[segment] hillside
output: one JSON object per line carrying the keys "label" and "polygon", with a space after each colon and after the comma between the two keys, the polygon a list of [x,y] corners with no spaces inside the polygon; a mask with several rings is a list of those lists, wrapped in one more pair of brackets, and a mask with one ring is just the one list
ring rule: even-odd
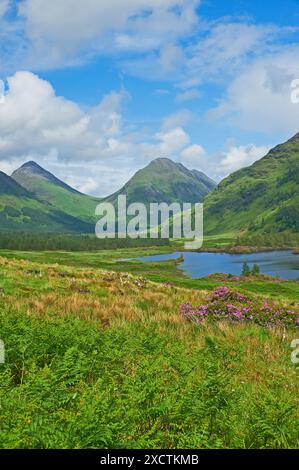
{"label": "hillside", "polygon": [[6,195],[7,196],[12,196],[21,197],[25,196],[30,197],[30,195],[28,191],[19,184],[13,179],[4,173],[5,172],[0,171],[0,196]]}
{"label": "hillside", "polygon": [[286,142],[273,148],[266,156],[249,167],[239,170],[223,180],[205,199],[205,234],[214,234],[234,231],[256,234],[262,233],[299,232],[299,227],[299,133]]}
{"label": "hillside", "polygon": [[35,198],[34,195],[21,186],[13,179],[4,173],[0,171],[0,230],[5,231],[49,232],[91,232],[90,225],[81,220],[66,214],[47,203],[43,203]]}
{"label": "hillside", "polygon": [[[0,172],[0,214],[1,230],[10,231],[39,232],[56,232],[67,233],[71,232],[88,233],[94,231],[95,209],[101,199],[83,194],[74,189],[34,162],[30,161],[24,164],[10,176]],[[145,203],[156,202],[199,202],[215,186],[214,182],[204,174],[195,170],[189,170],[183,166],[165,158],[153,161],[145,168],[137,172],[122,189],[105,199],[105,201],[116,203],[118,194],[126,194],[128,198],[128,205],[132,202],[141,202]]]}
{"label": "hillside", "polygon": [[[293,327],[262,327],[256,321],[230,320],[217,313],[199,324],[182,316],[182,305],[215,306],[211,299],[219,290],[211,292],[201,289],[185,289],[165,283],[154,283],[145,278],[109,271],[101,261],[104,253],[82,254],[75,267],[68,266],[68,253],[56,253],[56,264],[41,263],[33,254],[12,252],[12,260],[0,256],[0,273],[1,285],[0,308],[1,337],[5,339],[5,364],[1,364],[0,415],[2,448],[75,449],[126,449],[237,448],[297,448],[299,431],[298,408],[299,385],[294,364],[290,362],[291,343],[297,332]],[[228,294],[244,302],[250,301],[250,308],[258,309],[265,301],[265,295],[250,294],[246,289],[247,281],[242,289],[233,287]],[[286,319],[290,310],[294,310],[294,300],[278,303]],[[232,307],[227,297],[217,301],[216,308]],[[86,257],[93,259],[94,267],[84,268]],[[34,258],[37,262],[14,259],[23,255]],[[273,281],[272,290],[277,291],[279,284]],[[46,262],[48,253],[40,253]],[[267,299],[268,306],[273,306],[271,299]]]}
{"label": "hillside", "polygon": [[149,165],[139,171],[118,191],[105,199],[105,202],[111,202],[117,205],[117,196],[124,194],[127,196],[127,203],[138,202],[146,204],[156,202],[164,202],[169,204],[175,202],[181,203],[186,202],[194,203],[202,201],[205,196],[215,187],[216,183],[202,173],[195,170],[189,170],[182,165],[174,162],[166,158],[158,158],[150,163]]}
{"label": "hillside", "polygon": [[37,163],[30,161],[23,165],[12,174],[13,179],[29,191],[34,194],[36,198],[53,206],[58,210],[63,212],[68,215],[89,223],[94,223],[95,217],[95,209],[100,199],[83,194],[71,187],[57,178],[52,174],[41,167]]}

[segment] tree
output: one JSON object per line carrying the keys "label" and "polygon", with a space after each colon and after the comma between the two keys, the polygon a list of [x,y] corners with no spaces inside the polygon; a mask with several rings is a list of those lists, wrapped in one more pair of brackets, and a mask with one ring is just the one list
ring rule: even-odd
{"label": "tree", "polygon": [[255,276],[258,276],[260,273],[260,267],[256,264],[254,264],[251,274]]}
{"label": "tree", "polygon": [[246,276],[246,277],[250,276],[251,272],[248,264],[245,262],[243,265],[242,272],[242,276]]}

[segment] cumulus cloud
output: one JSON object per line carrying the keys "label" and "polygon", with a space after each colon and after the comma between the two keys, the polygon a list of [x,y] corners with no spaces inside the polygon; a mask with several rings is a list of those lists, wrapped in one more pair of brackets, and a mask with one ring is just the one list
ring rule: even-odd
{"label": "cumulus cloud", "polygon": [[221,176],[225,176],[239,169],[250,165],[261,158],[267,154],[270,149],[270,146],[257,146],[253,144],[248,144],[250,145],[233,146],[229,148],[229,149],[221,159],[218,168],[218,172]]}
{"label": "cumulus cloud", "polygon": [[273,145],[257,146],[253,144],[241,145],[229,145],[227,150],[220,152],[209,154],[205,148],[197,144],[192,144],[183,149],[178,158],[179,161],[189,168],[197,169],[203,171],[214,179],[219,181],[230,174],[242,168],[247,167],[266,155]]}
{"label": "cumulus cloud", "polygon": [[204,169],[202,168],[207,166],[207,156],[206,151],[202,146],[197,144],[194,144],[189,146],[182,151],[180,155],[180,161],[189,168],[192,168],[201,170]]}
{"label": "cumulus cloud", "polygon": [[175,159],[183,149],[190,145],[190,137],[183,127],[191,118],[191,114],[183,110],[162,120],[160,131],[146,134],[130,131],[123,119],[123,105],[128,97],[127,91],[113,91],[104,97],[98,105],[87,110],[81,108],[78,104],[57,95],[50,83],[29,72],[20,71],[7,79],[8,89],[4,103],[0,105],[0,168],[9,172],[27,160],[34,160],[53,171],[80,190],[95,194],[104,195],[119,188],[122,183],[138,169],[152,159],[163,156]]}
{"label": "cumulus cloud", "polygon": [[216,108],[210,110],[209,115],[212,119],[229,119],[231,123],[246,130],[269,133],[274,135],[278,133],[288,137],[299,130],[299,106],[293,103],[291,99],[291,85],[293,80],[299,77],[299,46],[294,46],[290,48],[283,48],[275,53],[256,60],[244,69],[233,81],[229,86],[225,97]]}
{"label": "cumulus cloud", "polygon": [[[84,110],[75,103],[57,95],[50,83],[29,72],[20,71],[7,79],[8,89],[4,103],[0,105],[0,167],[5,171],[9,171],[27,160],[32,159],[45,166],[57,169],[62,178],[63,168],[58,164],[64,163],[64,173],[66,164],[72,166],[77,162],[80,166],[72,168],[79,177],[75,185],[80,189],[83,185],[92,192],[96,192],[96,187],[91,180],[94,175],[91,165],[99,161],[106,162],[107,168],[115,163],[114,158],[123,158],[123,165],[126,166],[126,159],[132,154],[133,140],[129,133],[125,132],[122,116],[122,105],[128,94],[124,91],[117,92],[113,91],[102,99],[98,105],[88,110]],[[82,174],[82,167],[88,167],[91,162],[90,173]],[[103,182],[100,188],[101,192],[106,191]]]}
{"label": "cumulus cloud", "polygon": [[124,92],[112,92],[108,95],[95,107],[88,112],[83,111],[76,103],[57,96],[50,83],[29,72],[19,72],[7,79],[9,89],[5,98],[5,102],[0,106],[0,157],[17,157],[21,155],[48,153],[54,149],[62,160],[92,159],[106,151],[113,153],[113,140],[120,135],[121,119],[120,106],[126,95]]}
{"label": "cumulus cloud", "polygon": [[182,128],[178,127],[167,132],[162,132],[157,134],[157,138],[162,142],[159,145],[159,151],[163,156],[174,155],[187,145],[189,144],[190,138],[188,134]]}
{"label": "cumulus cloud", "polygon": [[[81,63],[95,54],[114,54],[118,62],[123,57],[130,57],[131,61],[121,62],[124,71],[148,79],[166,78],[153,93],[159,95],[170,93],[167,81],[174,81],[177,94],[175,106],[198,98],[202,92],[201,85],[215,83],[224,87],[223,98],[209,113],[209,117],[239,128],[251,131],[292,134],[299,129],[299,106],[290,102],[291,82],[299,76],[299,46],[279,45],[274,41],[286,32],[283,28],[224,19],[214,22],[200,22],[196,10],[200,0],[112,0],[105,2],[94,0],[54,0],[48,3],[41,0],[24,0],[19,3],[18,17],[12,22],[7,20],[9,15],[5,16],[10,4],[7,0],[0,0],[0,70],[13,67],[13,61],[33,69],[38,65],[39,69]],[[141,129],[127,123],[123,116],[123,107],[129,96],[125,90],[112,91],[93,108],[87,109],[70,100],[57,96],[50,83],[29,72],[18,72],[8,78],[8,91],[5,102],[0,108],[0,166],[7,171],[27,159],[35,159],[45,166],[50,165],[61,177],[68,179],[67,164],[73,174],[70,183],[79,189],[98,194],[106,194],[119,187],[136,170],[152,159],[163,156],[179,160],[187,166],[203,170],[213,177],[218,173],[219,177],[251,163],[266,153],[267,146],[257,147],[253,145],[232,146],[224,153],[218,152],[211,156],[202,146],[193,143],[185,128],[196,119],[194,114],[184,108],[168,116],[154,129]],[[193,36],[191,42],[179,39]]]}

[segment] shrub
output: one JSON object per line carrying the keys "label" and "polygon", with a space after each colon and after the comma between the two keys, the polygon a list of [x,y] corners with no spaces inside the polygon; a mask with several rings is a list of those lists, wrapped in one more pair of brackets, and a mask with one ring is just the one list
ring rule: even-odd
{"label": "shrub", "polygon": [[246,296],[227,287],[223,286],[215,289],[208,303],[193,307],[191,303],[185,303],[180,306],[180,313],[183,318],[196,323],[200,323],[209,319],[220,320],[253,322],[262,326],[269,327],[279,326],[286,327],[290,327],[299,326],[299,311],[298,307],[291,309],[279,304],[275,302],[256,300],[251,300]]}

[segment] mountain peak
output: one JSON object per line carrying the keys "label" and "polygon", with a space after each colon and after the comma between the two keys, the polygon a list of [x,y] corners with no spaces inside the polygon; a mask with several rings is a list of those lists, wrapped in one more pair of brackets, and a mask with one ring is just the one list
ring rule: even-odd
{"label": "mountain peak", "polygon": [[105,199],[105,202],[117,203],[117,197],[121,194],[125,194],[129,205],[132,202],[140,202],[145,204],[165,202],[169,204],[175,202],[181,203],[186,202],[195,203],[203,200],[203,197],[206,196],[215,185],[208,177],[196,174],[179,163],[167,158],[160,157],[150,162],[146,167],[141,169],[118,191]]}
{"label": "mountain peak", "polygon": [[174,161],[168,158],[164,157],[158,157],[150,162],[148,166],[168,166],[172,166],[172,167],[177,165]]}
{"label": "mountain peak", "polygon": [[21,165],[19,169],[18,169],[14,171],[12,176],[16,174],[16,173],[23,172],[40,175],[45,177],[48,179],[52,179],[52,177],[56,178],[51,173],[43,168],[38,164],[34,161],[28,161]]}
{"label": "mountain peak", "polygon": [[20,168],[33,168],[31,169],[37,168],[41,169],[43,168],[34,161],[29,161],[25,162],[23,165],[22,164]]}
{"label": "mountain peak", "polygon": [[34,184],[32,187],[32,179],[42,178],[47,181],[52,183],[74,193],[78,193],[78,191],[68,185],[59,179],[51,173],[42,167],[34,161],[29,161],[25,163],[12,173],[11,177],[16,181],[27,189],[32,190],[34,189]]}

